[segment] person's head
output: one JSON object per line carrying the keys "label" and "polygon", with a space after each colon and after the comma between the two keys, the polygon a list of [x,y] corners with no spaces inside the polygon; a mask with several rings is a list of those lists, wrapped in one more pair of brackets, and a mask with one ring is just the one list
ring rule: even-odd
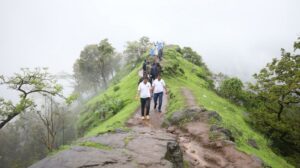
{"label": "person's head", "polygon": [[159,73],[157,76],[158,81],[159,80],[161,80],[161,75]]}
{"label": "person's head", "polygon": [[148,81],[148,77],[146,77],[144,75],[143,81],[145,85]]}
{"label": "person's head", "polygon": [[143,74],[143,78],[147,77],[147,72],[144,71]]}

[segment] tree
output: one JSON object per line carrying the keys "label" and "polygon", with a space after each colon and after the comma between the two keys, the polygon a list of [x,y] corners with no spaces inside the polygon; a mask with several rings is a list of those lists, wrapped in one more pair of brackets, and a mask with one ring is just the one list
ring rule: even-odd
{"label": "tree", "polygon": [[17,73],[10,77],[0,76],[0,84],[8,86],[9,88],[19,92],[19,102],[15,104],[11,101],[0,98],[0,130],[10,121],[21,113],[30,110],[35,112],[36,106],[33,99],[30,96],[36,93],[42,94],[46,95],[57,96],[64,98],[62,94],[62,86],[57,84],[55,78],[47,72],[47,68],[36,68],[33,70],[26,68],[21,69],[21,73]]}
{"label": "tree", "polygon": [[99,55],[100,56],[96,58],[97,67],[101,73],[101,75],[104,85],[105,88],[107,88],[107,81],[110,75],[110,72],[113,72],[113,66],[114,58],[113,58],[115,55],[114,49],[108,41],[108,39],[105,39],[101,41],[98,47]]}
{"label": "tree", "polygon": [[[44,143],[43,139],[47,139],[48,133],[47,128],[43,122],[40,118],[38,113],[34,112],[28,112],[26,113],[21,113],[16,121],[15,119],[13,123],[7,125],[2,129],[0,131],[0,163],[1,167],[27,167],[31,165],[38,160],[42,159],[48,155],[49,151],[48,146]],[[77,128],[76,121],[79,113],[79,109],[77,108],[67,111],[67,107],[63,103],[59,104],[53,100],[52,105],[53,105],[52,112],[50,106],[51,102],[50,98],[46,98],[46,105],[36,107],[39,111],[43,118],[47,118],[48,123],[54,123],[54,124],[49,124],[49,128],[55,131],[55,142],[52,148],[56,148],[62,145],[69,144],[76,139],[77,135]],[[52,120],[51,117],[51,112],[52,114]],[[51,140],[51,135],[49,137]],[[37,97],[40,99],[40,96]],[[51,127],[53,125],[53,129]]]}
{"label": "tree", "polygon": [[219,93],[223,96],[235,102],[239,102],[238,101],[241,97],[241,96],[243,89],[243,84],[241,80],[237,78],[233,77],[235,78],[228,78],[224,80],[223,81],[220,86]]}
{"label": "tree", "polygon": [[143,54],[145,54],[150,47],[150,43],[149,38],[144,36],[145,37],[141,37],[138,41],[131,41],[127,42],[127,45],[125,50],[124,53],[126,57],[126,63],[129,64],[136,64],[136,63],[141,61],[142,59]]}
{"label": "tree", "polygon": [[83,93],[81,92],[89,91],[92,87],[96,93],[100,87],[107,88],[108,80],[113,76],[115,71],[119,70],[120,54],[115,53],[114,49],[108,41],[108,39],[104,39],[97,45],[95,44],[86,46],[80,55],[80,58],[76,60],[73,66],[74,76],[76,83],[75,91]]}
{"label": "tree", "polygon": [[181,49],[181,54],[182,52],[183,58],[184,58],[189,61],[195,64],[196,65],[203,67],[208,73],[209,71],[206,65],[202,60],[202,58],[197,52],[192,50],[192,48],[188,47],[183,47],[185,48]]}
{"label": "tree", "polygon": [[[297,162],[297,155],[293,156],[293,153],[300,153],[300,112],[300,54],[287,52],[283,49],[281,49],[281,59],[275,59],[259,72],[258,74],[254,74],[254,78],[256,79],[256,83],[251,85],[250,90],[256,95],[254,98],[259,106],[256,110],[250,113],[251,123],[259,130],[273,140],[273,147],[276,147],[283,155],[289,155],[289,158],[295,158],[292,162]],[[299,42],[294,42],[294,51],[297,51],[300,47]]]}
{"label": "tree", "polygon": [[[44,110],[42,111],[37,111],[38,116],[41,121],[42,121],[42,125],[44,126],[46,131],[44,132],[40,135],[41,141],[45,146],[48,150],[49,152],[53,152],[52,151],[55,147],[56,149],[55,140],[56,142],[57,126],[56,122],[57,120],[55,117],[60,114],[59,113],[54,111],[59,107],[57,107],[55,102],[54,102],[52,97],[49,97],[45,96],[45,101],[43,106],[42,106]],[[48,103],[50,100],[50,104]]]}
{"label": "tree", "polygon": [[229,75],[228,77],[227,75],[220,72],[221,73],[215,74],[213,74],[212,79],[214,82],[215,87],[218,88],[220,87],[222,83],[225,79],[229,79]]}
{"label": "tree", "polygon": [[265,102],[265,107],[270,111],[276,113],[278,121],[280,121],[282,117],[281,116],[285,109],[295,104],[300,104],[300,55],[292,55],[283,49],[282,50],[281,59],[273,59],[272,63],[267,64],[266,68],[262,69],[259,74],[254,74],[254,78],[258,81],[252,88],[254,91],[258,93],[259,98]]}

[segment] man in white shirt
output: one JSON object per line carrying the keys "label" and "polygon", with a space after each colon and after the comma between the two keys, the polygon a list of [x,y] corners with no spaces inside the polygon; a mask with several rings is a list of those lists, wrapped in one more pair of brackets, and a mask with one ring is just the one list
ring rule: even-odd
{"label": "man in white shirt", "polygon": [[164,89],[167,95],[167,91],[165,83],[163,79],[162,80],[160,74],[158,74],[156,79],[154,80],[152,84],[154,96],[154,109],[156,110],[157,105],[157,101],[159,98],[158,111],[160,114],[161,112],[161,108],[163,99],[163,95]]}
{"label": "man in white shirt", "polygon": [[[146,119],[150,119],[149,114],[150,109],[151,93],[151,85],[148,81],[148,78],[146,77],[144,77],[143,81],[139,83],[138,90],[138,94],[140,98],[141,104],[141,117],[144,121],[146,115]],[[146,111],[145,113],[145,109],[146,107]]]}

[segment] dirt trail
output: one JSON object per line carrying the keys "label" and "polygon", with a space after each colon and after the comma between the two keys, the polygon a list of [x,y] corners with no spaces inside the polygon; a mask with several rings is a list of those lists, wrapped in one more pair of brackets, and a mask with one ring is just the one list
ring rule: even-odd
{"label": "dirt trail", "polygon": [[[257,158],[236,150],[233,142],[226,140],[216,138],[212,140],[209,137],[212,135],[210,130],[210,126],[208,123],[208,113],[202,113],[200,119],[194,122],[190,122],[184,125],[181,129],[181,131],[177,131],[178,141],[184,153],[184,159],[190,163],[190,167],[201,168],[214,168],[216,167],[237,168],[241,167],[246,168],[252,168],[261,167],[261,161]],[[185,97],[188,108],[195,108],[197,104],[193,95],[191,91],[185,88],[182,88],[182,93]]]}
{"label": "dirt trail", "polygon": [[185,88],[181,88],[181,92],[182,94],[185,98],[185,103],[188,108],[198,107],[197,106],[197,104],[195,98],[191,92],[191,91]]}

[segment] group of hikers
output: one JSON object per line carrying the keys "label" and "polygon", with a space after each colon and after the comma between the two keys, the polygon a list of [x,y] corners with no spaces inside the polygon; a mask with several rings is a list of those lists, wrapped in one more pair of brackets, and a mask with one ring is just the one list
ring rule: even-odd
{"label": "group of hikers", "polygon": [[153,45],[150,50],[150,56],[155,57],[157,57],[159,60],[160,61],[162,60],[163,52],[164,43],[162,42],[155,42],[157,43],[153,43]]}
{"label": "group of hikers", "polygon": [[[158,112],[161,117],[162,113],[162,105],[164,92],[164,90],[167,95],[167,92],[166,85],[164,81],[161,77],[162,68],[160,64],[161,59],[162,61],[163,55],[163,50],[164,44],[161,42],[156,42],[150,50],[149,57],[144,61],[143,66],[143,76],[140,80],[138,86],[138,92],[137,97],[139,96],[141,104],[141,118],[142,120],[146,119],[150,120],[149,112],[150,114],[150,108],[151,100],[153,97],[154,103],[154,110]],[[150,59],[154,60],[153,61],[152,64],[150,63]]]}

